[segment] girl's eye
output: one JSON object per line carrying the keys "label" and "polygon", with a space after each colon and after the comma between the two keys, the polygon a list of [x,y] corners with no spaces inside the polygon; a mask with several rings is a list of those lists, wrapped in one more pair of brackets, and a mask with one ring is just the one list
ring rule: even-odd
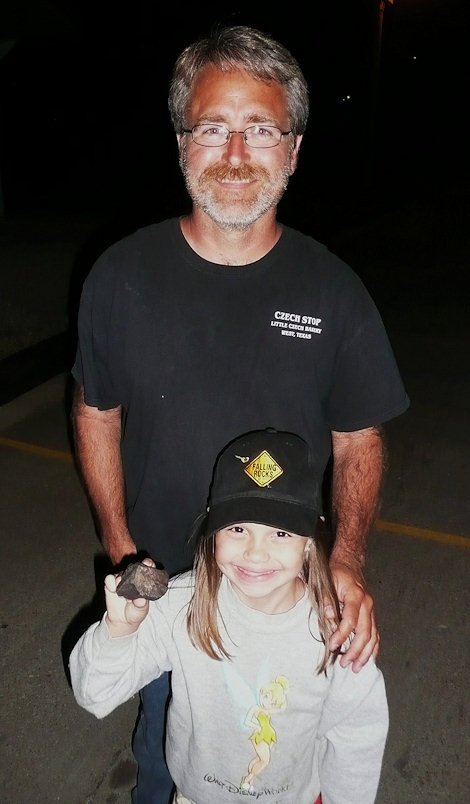
{"label": "girl's eye", "polygon": [[236,525],[229,527],[229,529],[230,531],[236,533],[243,533],[244,529],[243,527]]}
{"label": "girl's eye", "polygon": [[285,531],[277,531],[276,536],[281,539],[288,538],[292,537],[291,536],[291,534]]}

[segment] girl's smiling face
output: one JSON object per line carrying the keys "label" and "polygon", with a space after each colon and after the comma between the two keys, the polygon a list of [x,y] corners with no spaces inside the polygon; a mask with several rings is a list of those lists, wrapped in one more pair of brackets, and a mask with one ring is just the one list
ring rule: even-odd
{"label": "girl's smiling face", "polygon": [[266,525],[254,523],[236,523],[217,532],[215,558],[220,571],[228,578],[241,600],[250,607],[271,614],[279,613],[289,610],[304,595],[304,584],[300,577],[305,557],[311,543],[311,539]]}

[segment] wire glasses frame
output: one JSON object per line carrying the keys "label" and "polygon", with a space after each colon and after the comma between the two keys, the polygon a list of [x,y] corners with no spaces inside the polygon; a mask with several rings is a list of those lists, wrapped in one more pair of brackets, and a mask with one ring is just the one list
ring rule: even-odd
{"label": "wire glasses frame", "polygon": [[207,147],[219,147],[227,144],[230,140],[232,134],[237,133],[243,136],[244,141],[249,147],[258,148],[269,148],[277,146],[281,141],[282,137],[291,133],[292,129],[285,131],[281,131],[278,127],[267,125],[260,125],[258,124],[247,127],[244,131],[231,130],[225,125],[210,123],[196,124],[190,129],[183,129],[182,133],[190,134],[194,143]]}

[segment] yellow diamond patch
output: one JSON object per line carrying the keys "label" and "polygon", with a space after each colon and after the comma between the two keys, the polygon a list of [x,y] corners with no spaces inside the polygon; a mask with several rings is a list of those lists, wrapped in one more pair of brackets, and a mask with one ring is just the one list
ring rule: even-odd
{"label": "yellow diamond patch", "polygon": [[265,449],[259,455],[244,468],[244,472],[256,483],[261,487],[267,486],[284,472],[281,467]]}

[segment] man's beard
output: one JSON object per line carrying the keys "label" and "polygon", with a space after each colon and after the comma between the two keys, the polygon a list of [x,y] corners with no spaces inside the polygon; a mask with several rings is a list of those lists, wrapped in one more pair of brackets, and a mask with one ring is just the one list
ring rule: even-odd
{"label": "man's beard", "polygon": [[[194,204],[202,209],[217,225],[227,230],[243,230],[252,224],[268,211],[276,207],[285,191],[291,174],[290,167],[290,159],[286,160],[285,164],[274,173],[270,173],[263,167],[244,164],[237,168],[225,163],[218,163],[209,167],[200,176],[194,173],[187,161],[185,149],[181,149],[180,164],[188,192]],[[256,196],[252,195],[244,200],[237,199],[221,203],[216,196],[221,187],[216,183],[225,180],[233,181],[257,180],[258,192]]]}

